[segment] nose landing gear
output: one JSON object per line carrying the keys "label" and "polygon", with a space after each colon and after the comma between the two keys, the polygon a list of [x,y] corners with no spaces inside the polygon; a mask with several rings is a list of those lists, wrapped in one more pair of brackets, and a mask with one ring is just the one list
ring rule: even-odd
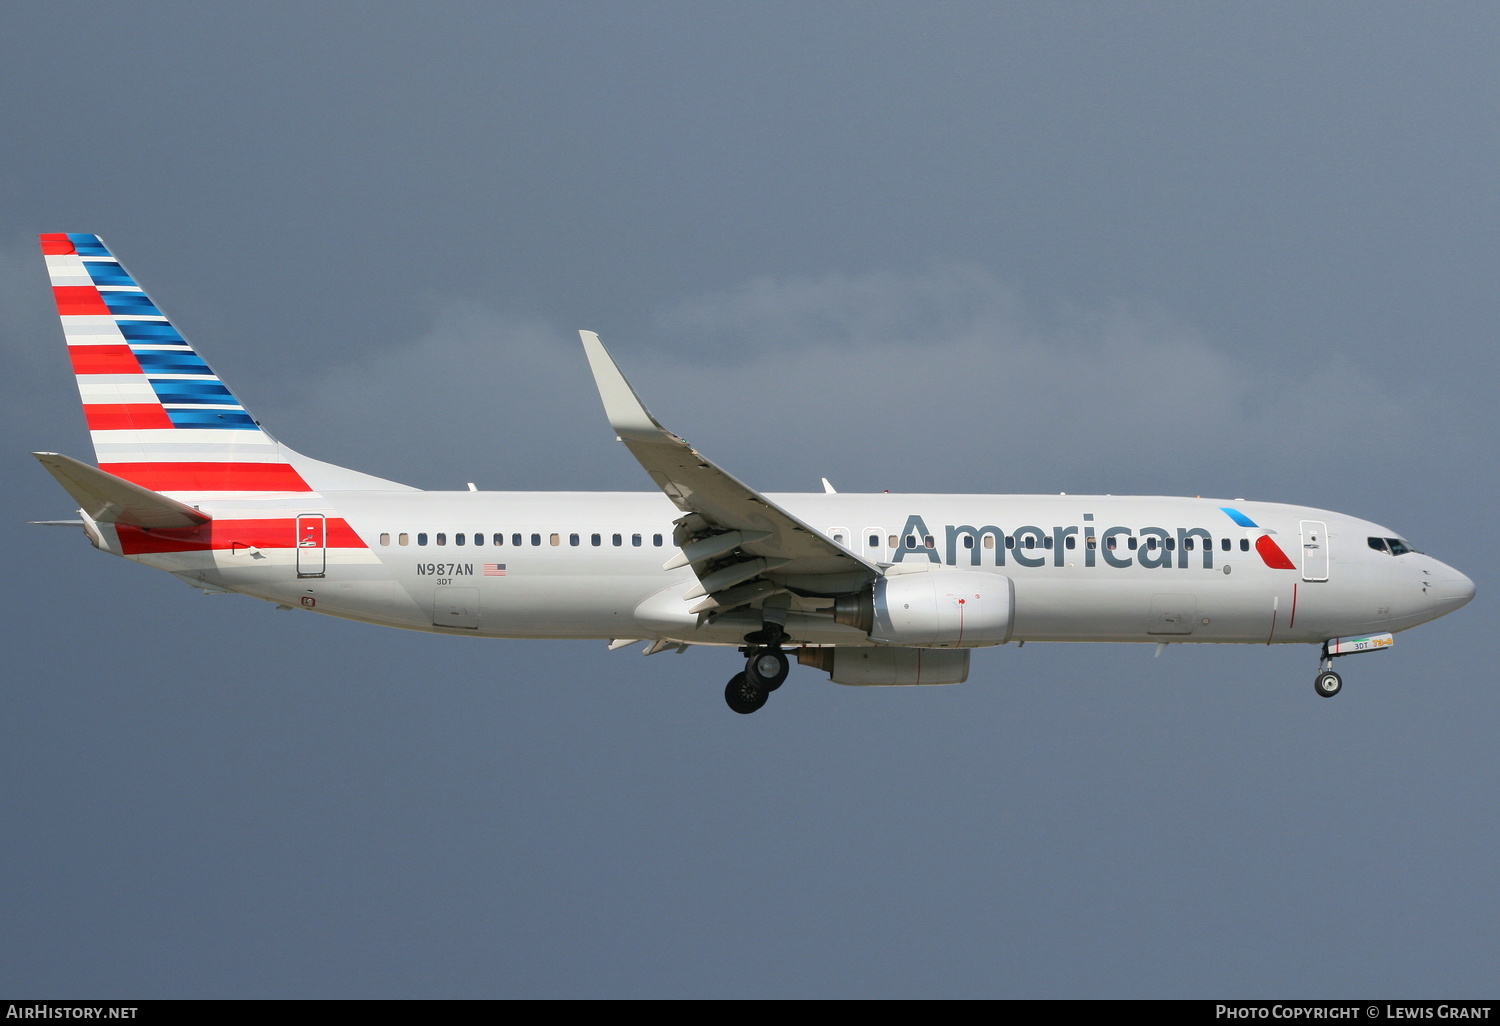
{"label": "nose landing gear", "polygon": [[1333,697],[1340,693],[1342,686],[1342,681],[1340,675],[1330,669],[1326,669],[1319,672],[1315,679],[1315,692],[1322,697]]}
{"label": "nose landing gear", "polygon": [[1339,657],[1367,652],[1382,651],[1393,645],[1393,634],[1384,633],[1332,638],[1323,643],[1320,660],[1320,668],[1314,682],[1315,691],[1321,697],[1332,698],[1342,691],[1342,680],[1339,674],[1332,670],[1332,659]]}
{"label": "nose landing gear", "polygon": [[[1320,697],[1331,698],[1339,694],[1342,689],[1342,680],[1339,674],[1332,670],[1332,660],[1334,653],[1330,651],[1330,644],[1326,641],[1322,647],[1318,672],[1315,678],[1314,685],[1315,691]],[[1340,639],[1334,639],[1335,643]]]}

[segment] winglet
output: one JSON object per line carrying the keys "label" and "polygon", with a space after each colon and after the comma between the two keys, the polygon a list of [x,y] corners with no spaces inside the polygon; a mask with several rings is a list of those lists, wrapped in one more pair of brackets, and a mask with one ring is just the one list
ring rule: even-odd
{"label": "winglet", "polygon": [[579,333],[609,422],[621,440],[662,441],[664,435],[675,439],[649,413],[602,344],[596,333],[584,330]]}

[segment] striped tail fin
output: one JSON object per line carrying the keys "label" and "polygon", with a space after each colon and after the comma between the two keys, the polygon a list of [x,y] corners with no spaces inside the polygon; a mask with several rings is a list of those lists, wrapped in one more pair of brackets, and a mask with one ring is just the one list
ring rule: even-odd
{"label": "striped tail fin", "polygon": [[308,459],[280,444],[266,432],[94,234],[58,233],[39,236],[100,470],[153,491],[207,498],[216,496],[254,498],[289,497],[345,484],[402,486]]}

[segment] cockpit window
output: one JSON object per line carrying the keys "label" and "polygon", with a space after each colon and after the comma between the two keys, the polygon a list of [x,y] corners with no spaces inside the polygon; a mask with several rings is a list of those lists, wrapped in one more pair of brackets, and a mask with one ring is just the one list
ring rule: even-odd
{"label": "cockpit window", "polygon": [[1410,544],[1399,538],[1389,538],[1385,539],[1389,546],[1391,553],[1398,556],[1405,554],[1418,552]]}
{"label": "cockpit window", "polygon": [[1377,551],[1384,552],[1388,551],[1386,543],[1384,539],[1379,537],[1368,537],[1368,543],[1369,547]]}

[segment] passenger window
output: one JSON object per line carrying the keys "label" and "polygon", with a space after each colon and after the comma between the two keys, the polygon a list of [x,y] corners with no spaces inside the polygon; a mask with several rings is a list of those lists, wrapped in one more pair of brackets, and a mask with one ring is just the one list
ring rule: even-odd
{"label": "passenger window", "polygon": [[986,549],[993,549],[995,546],[995,535],[987,533],[983,537],[983,547]]}
{"label": "passenger window", "polygon": [[1128,549],[1133,551],[1137,549],[1138,545],[1138,539],[1133,536],[1128,538],[1127,545]]}
{"label": "passenger window", "polygon": [[1164,548],[1168,551],[1175,551],[1175,539],[1171,538],[1168,538],[1163,541]]}
{"label": "passenger window", "polygon": [[924,546],[929,549],[935,548],[935,540],[933,536],[927,535],[924,539]]}
{"label": "passenger window", "polygon": [[541,537],[540,533],[533,533],[531,536],[531,546],[541,546]]}
{"label": "passenger window", "polygon": [[571,533],[569,536],[569,544],[572,546],[578,546],[580,543],[580,535],[576,533]]}
{"label": "passenger window", "polygon": [[1250,547],[1250,543],[1248,538],[1242,538],[1240,541],[1240,551],[1248,551]]}
{"label": "passenger window", "polygon": [[642,543],[642,534],[636,533],[632,535],[632,547],[640,547]]}
{"label": "passenger window", "polygon": [[653,546],[657,547],[661,547],[663,543],[663,535],[658,533],[653,535]]}
{"label": "passenger window", "polygon": [[612,535],[612,544],[617,547],[623,544],[622,534],[616,533]]}
{"label": "passenger window", "polygon": [[560,545],[560,535],[557,533],[552,533],[549,537],[550,545],[555,546]]}
{"label": "passenger window", "polygon": [[591,545],[597,547],[601,545],[602,541],[602,536],[598,533],[593,533],[591,536]]}
{"label": "passenger window", "polygon": [[1115,536],[1111,536],[1106,539],[1106,547],[1111,550],[1115,550],[1117,547],[1117,540]]}
{"label": "passenger window", "polygon": [[1221,540],[1221,547],[1223,551],[1230,551],[1232,547],[1232,540],[1226,537]]}
{"label": "passenger window", "polygon": [[971,550],[974,546],[974,539],[972,535],[966,534],[964,537],[964,547]]}
{"label": "passenger window", "polygon": [[1028,536],[1025,540],[1024,548],[1033,549],[1036,547],[1036,540],[1034,536]]}
{"label": "passenger window", "polygon": [[390,542],[390,534],[384,532],[379,535],[379,544],[382,546],[389,546]]}
{"label": "passenger window", "polygon": [[894,535],[890,535],[888,539],[888,548],[895,549],[898,545],[898,536]]}
{"label": "passenger window", "polygon": [[1070,535],[1065,538],[1065,547],[1070,550],[1075,549],[1076,547],[1076,537]]}
{"label": "passenger window", "polygon": [[512,545],[516,546],[520,546],[523,544],[522,540],[523,536],[519,533],[512,533]]}
{"label": "passenger window", "polygon": [[410,537],[408,533],[403,532],[398,535],[398,545],[403,546],[409,545]]}
{"label": "passenger window", "polygon": [[447,542],[446,533],[436,533],[435,542],[437,546],[445,546]]}
{"label": "passenger window", "polygon": [[419,532],[417,535],[417,542],[418,546],[426,546],[428,542],[428,535],[424,532]]}
{"label": "passenger window", "polygon": [[1048,536],[1043,539],[1044,548],[1049,550],[1053,548],[1053,537]]}
{"label": "passenger window", "polygon": [[473,544],[477,546],[483,545],[484,541],[484,534],[481,532],[475,532],[473,535]]}
{"label": "passenger window", "polygon": [[458,546],[463,546],[465,543],[465,534],[460,532],[455,534],[454,539],[454,544]]}

